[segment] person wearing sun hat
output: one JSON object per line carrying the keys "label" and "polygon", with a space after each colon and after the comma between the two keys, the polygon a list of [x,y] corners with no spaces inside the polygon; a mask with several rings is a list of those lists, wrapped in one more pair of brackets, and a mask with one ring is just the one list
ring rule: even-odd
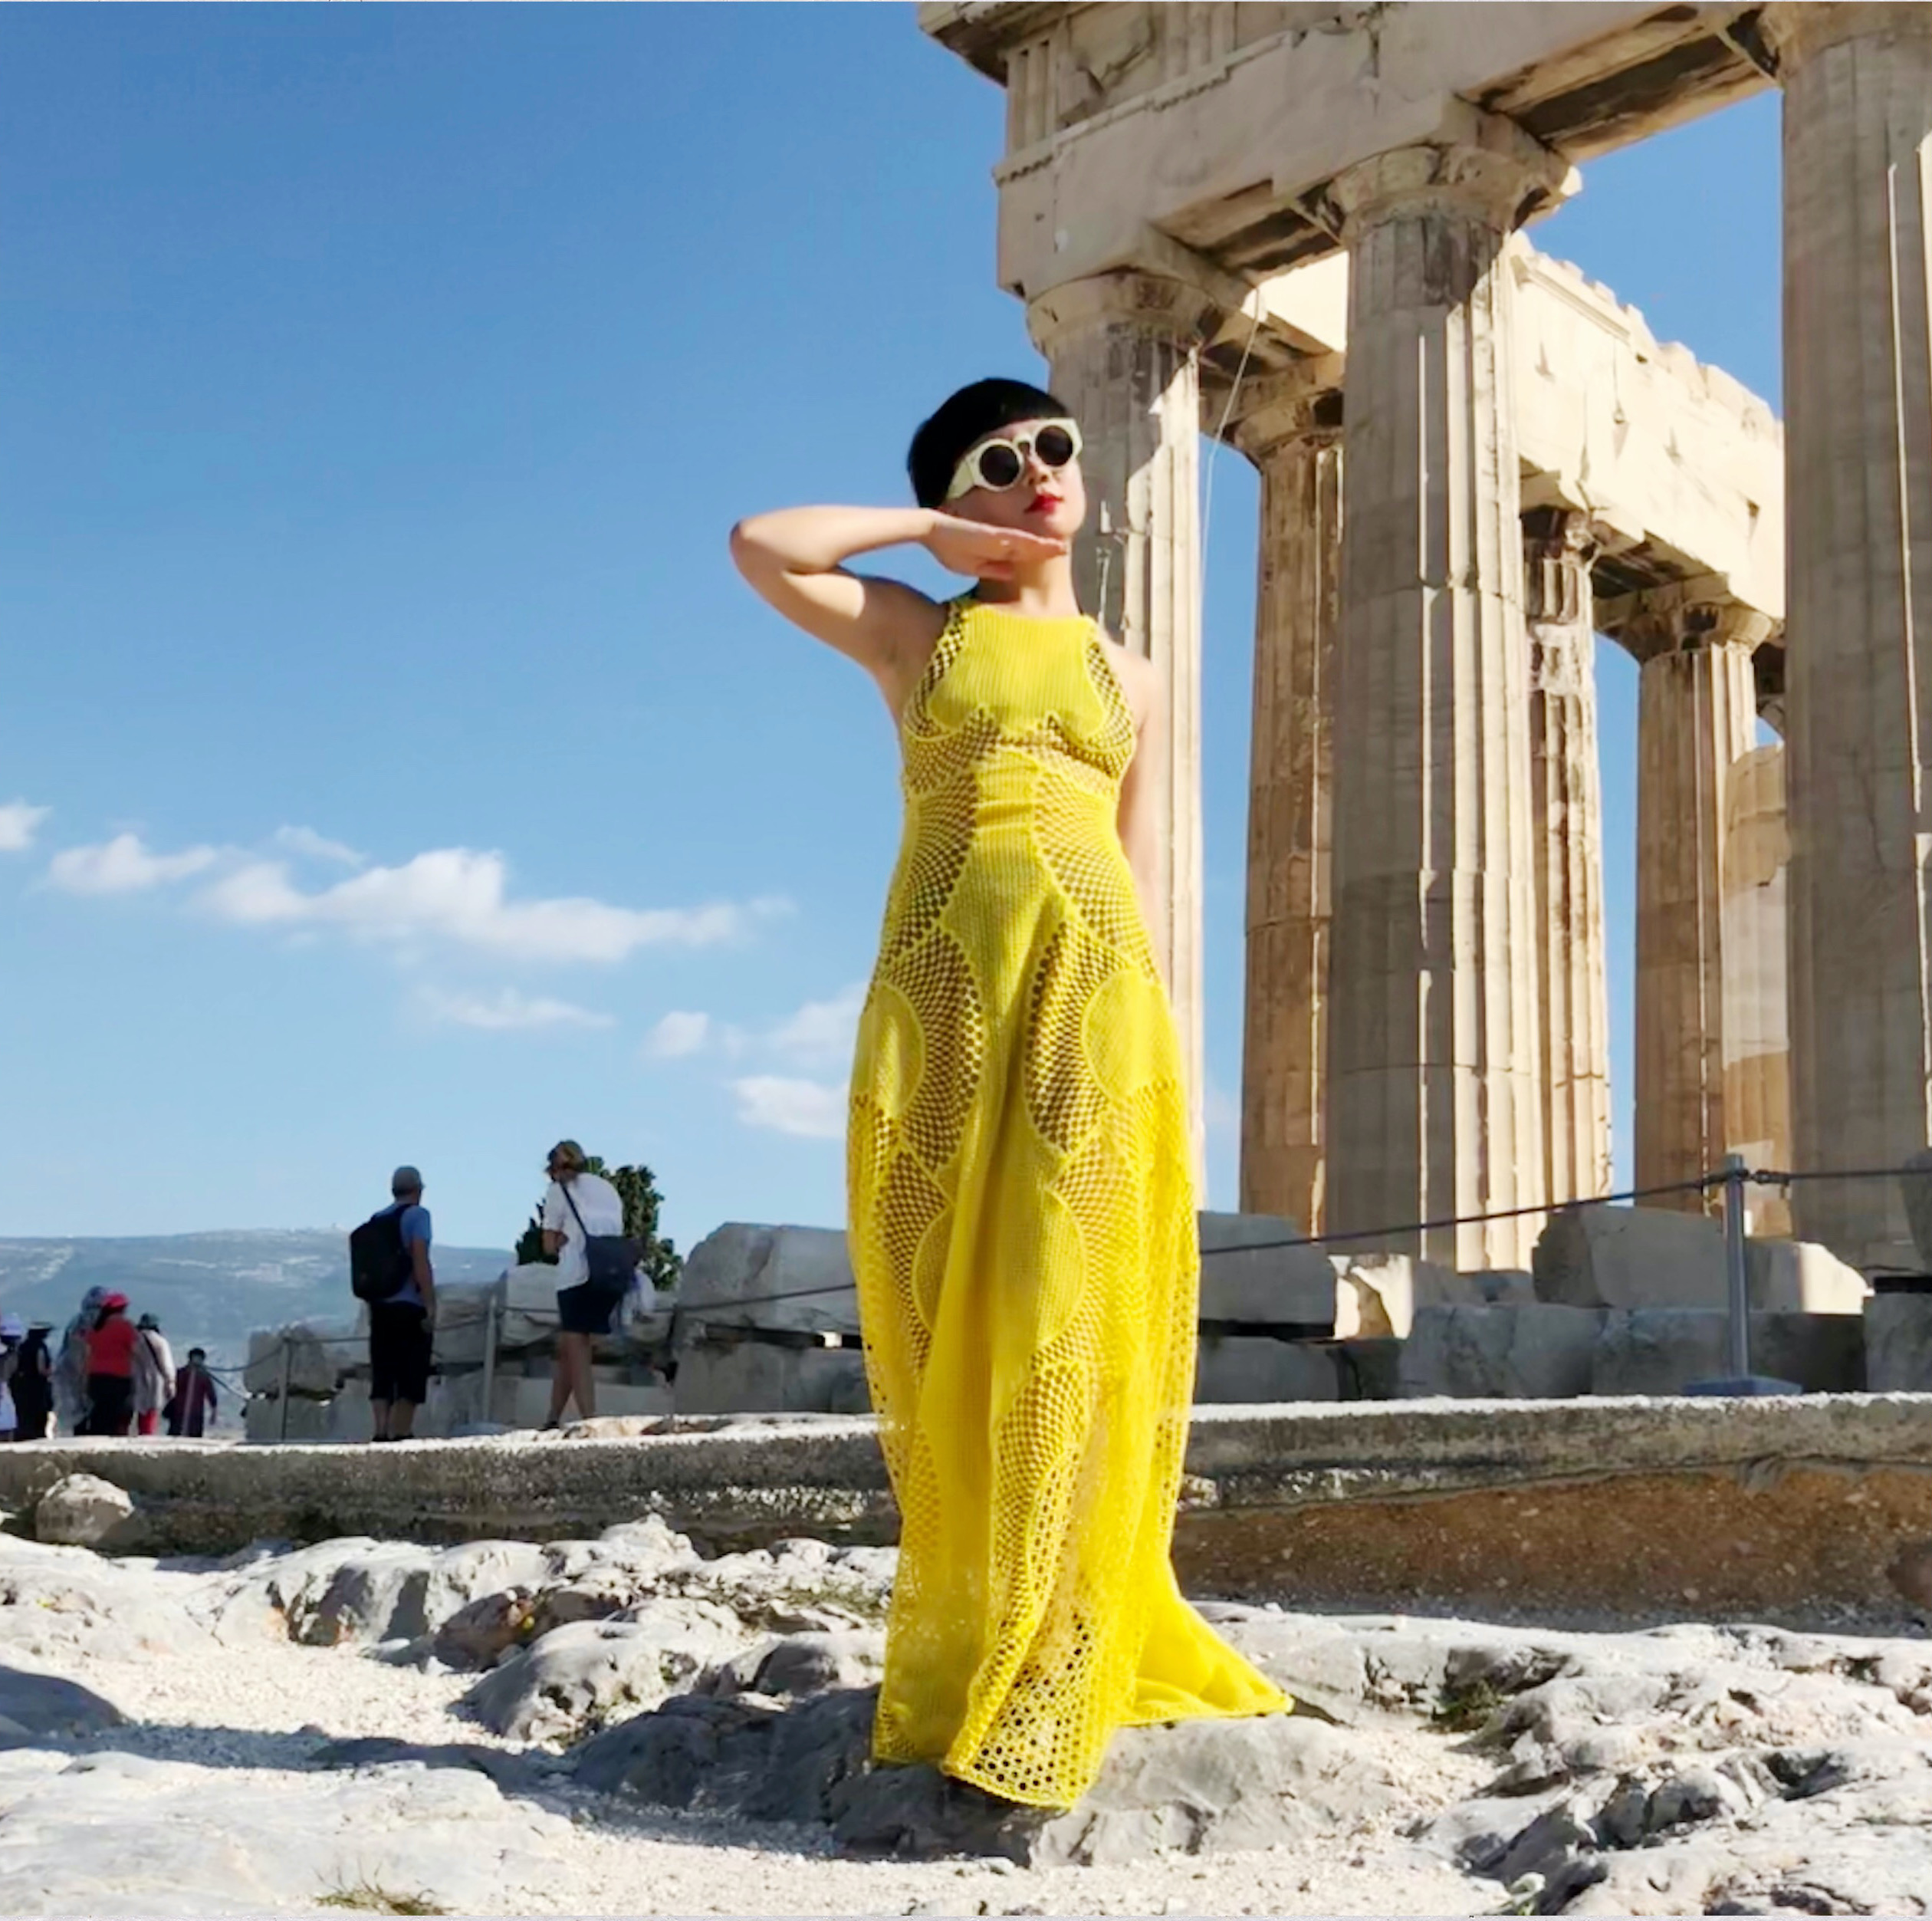
{"label": "person wearing sun hat", "polygon": [[97,1323],[87,1341],[87,1386],[90,1409],[86,1431],[91,1436],[125,1436],[129,1432],[133,1413],[133,1369],[138,1334],[135,1325],[127,1319],[128,1297],[118,1291],[108,1292],[101,1301]]}

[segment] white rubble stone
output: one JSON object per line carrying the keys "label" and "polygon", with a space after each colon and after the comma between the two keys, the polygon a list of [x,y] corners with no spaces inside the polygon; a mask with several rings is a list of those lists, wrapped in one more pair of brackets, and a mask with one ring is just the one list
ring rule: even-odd
{"label": "white rubble stone", "polygon": [[741,1623],[726,1609],[703,1600],[662,1600],[652,1601],[640,1618],[583,1620],[559,1627],[486,1674],[463,1698],[466,1709],[491,1731],[520,1741],[570,1739],[621,1709],[632,1712],[656,1706],[672,1692],[695,1684],[708,1669],[742,1649],[748,1637]]}
{"label": "white rubble stone", "polygon": [[1336,1254],[1329,1257],[1336,1275],[1335,1338],[1405,1337],[1410,1331],[1415,1311],[1423,1306],[1481,1305],[1486,1297],[1474,1275],[1462,1275],[1448,1266],[1391,1253]]}
{"label": "white rubble stone", "polygon": [[36,1539],[44,1543],[87,1547],[99,1542],[133,1516],[136,1505],[125,1490],[96,1476],[71,1473],[57,1482],[38,1501],[33,1512]]}

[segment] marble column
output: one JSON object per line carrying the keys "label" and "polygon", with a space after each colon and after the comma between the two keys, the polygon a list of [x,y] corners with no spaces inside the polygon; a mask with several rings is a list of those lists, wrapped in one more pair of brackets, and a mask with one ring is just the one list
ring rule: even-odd
{"label": "marble column", "polygon": [[1603,900],[1602,821],[1594,668],[1593,596],[1589,570],[1596,546],[1588,515],[1572,509],[1545,507],[1525,514],[1525,609],[1530,640],[1530,726],[1546,1197],[1553,1203],[1598,1197],[1611,1191],[1612,1154],[1607,973]]}
{"label": "marble column", "polygon": [[[1668,604],[1631,623],[1642,654],[1639,687],[1635,1015],[1635,1181],[1639,1189],[1691,1180],[1720,1167],[1730,1144],[1725,1115],[1723,1017],[1727,967],[1721,929],[1728,777],[1733,762],[1753,747],[1756,732],[1752,646],[1769,628],[1766,617],[1733,606]],[[1642,1204],[1693,1212],[1717,1211],[1722,1198],[1714,1191],[1660,1196]]]}
{"label": "marble column", "polygon": [[1209,312],[1203,295],[1172,280],[1127,272],[1074,281],[1039,297],[1028,307],[1029,329],[1050,365],[1053,390],[1080,419],[1086,445],[1082,464],[1090,500],[1089,520],[1075,556],[1080,600],[1125,646],[1154,663],[1165,692],[1171,748],[1160,804],[1163,827],[1154,939],[1168,977],[1187,1074],[1198,1172],[1203,1146],[1202,834],[1200,802],[1199,340]]}
{"label": "marble column", "polygon": [[1247,844],[1245,1005],[1241,1111],[1240,1206],[1244,1211],[1283,1215],[1318,1233],[1325,1212],[1323,1081],[1326,1046],[1333,679],[1340,563],[1341,361],[1323,356],[1293,371],[1250,379],[1242,388],[1229,437],[1257,466],[1260,478],[1260,514]]}
{"label": "marble column", "polygon": [[[1789,842],[1784,785],[1785,748],[1779,744],[1754,748],[1733,763],[1727,780],[1721,931],[1724,961],[1722,1051],[1727,1146],[1756,1168],[1787,1169],[1791,1164],[1786,910]],[[1760,1186],[1750,1190],[1746,1202],[1753,1232],[1789,1235],[1792,1225],[1789,1198],[1781,1189]]]}
{"label": "marble column", "polygon": [[[1398,150],[1346,170],[1330,190],[1350,259],[1342,502],[1342,579],[1335,736],[1326,1229],[1332,1233],[1378,1231],[1375,1244],[1465,1268],[1527,1266],[1545,1194],[1536,953],[1519,459],[1512,410],[1513,287],[1503,249],[1513,225],[1538,199],[1559,192],[1566,169],[1510,125],[1480,120],[1468,144]],[[1423,1231],[1412,1225],[1520,1209],[1518,1218]]]}
{"label": "marble column", "polygon": [[[1801,1171],[1894,1167],[1932,1137],[1932,7],[1843,2],[1771,6],[1764,16],[1784,88],[1784,402],[1787,474],[1787,696],[1793,1158]],[[1867,1179],[1800,1185],[1792,1195],[1798,1231],[1856,1263],[1917,1267],[1895,1182]]]}

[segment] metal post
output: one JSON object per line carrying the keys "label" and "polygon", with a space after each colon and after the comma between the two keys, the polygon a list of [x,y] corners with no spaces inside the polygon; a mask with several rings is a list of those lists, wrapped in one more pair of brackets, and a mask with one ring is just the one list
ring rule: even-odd
{"label": "metal post", "polygon": [[1803,1391],[1799,1383],[1752,1373],[1750,1363],[1750,1307],[1744,1200],[1747,1172],[1742,1156],[1727,1154],[1723,1174],[1727,1312],[1726,1335],[1726,1375],[1721,1378],[1688,1383],[1682,1391],[1693,1396],[1793,1396]]}
{"label": "metal post", "polygon": [[481,1403],[478,1419],[485,1423],[493,1421],[492,1396],[497,1352],[498,1300],[493,1291],[487,1304],[482,1366]]}
{"label": "metal post", "polygon": [[1746,1248],[1744,1191],[1745,1162],[1741,1156],[1732,1153],[1725,1157],[1723,1195],[1725,1248],[1727,1291],[1727,1364],[1731,1377],[1741,1380],[1750,1376],[1750,1308]]}
{"label": "metal post", "polygon": [[281,1339],[281,1361],[279,1396],[279,1423],[278,1440],[284,1442],[288,1439],[291,1372],[292,1348],[284,1333]]}

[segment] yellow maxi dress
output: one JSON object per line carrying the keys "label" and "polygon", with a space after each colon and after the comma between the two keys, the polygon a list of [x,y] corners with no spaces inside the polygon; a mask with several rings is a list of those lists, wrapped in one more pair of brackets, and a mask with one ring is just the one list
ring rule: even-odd
{"label": "yellow maxi dress", "polygon": [[1136,744],[1132,713],[1092,621],[1024,617],[969,598],[954,604],[929,666],[901,716],[905,827],[856,1048],[848,1145],[849,1230],[872,1394],[903,1524],[874,1752],[884,1761],[925,1761],[1014,1802],[1070,1807],[1092,1784],[1114,1729],[1125,1725],[1283,1710],[1287,1699],[1217,1636],[1180,1597],[1168,1555],[1194,1373],[1198,1255],[1179,1046],[1117,828],[1118,791]]}

